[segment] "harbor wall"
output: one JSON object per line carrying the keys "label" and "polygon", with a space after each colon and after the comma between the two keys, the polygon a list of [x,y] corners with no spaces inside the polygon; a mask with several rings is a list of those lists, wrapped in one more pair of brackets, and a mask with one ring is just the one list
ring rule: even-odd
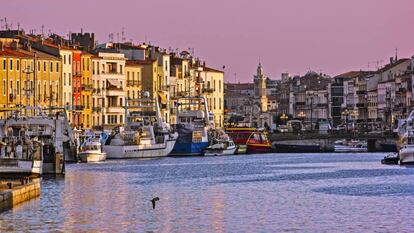
{"label": "harbor wall", "polygon": [[30,183],[14,187],[12,189],[8,189],[0,190],[0,212],[2,212],[12,208],[20,203],[28,201],[32,199],[40,196],[40,178],[35,178],[37,179],[32,179]]}

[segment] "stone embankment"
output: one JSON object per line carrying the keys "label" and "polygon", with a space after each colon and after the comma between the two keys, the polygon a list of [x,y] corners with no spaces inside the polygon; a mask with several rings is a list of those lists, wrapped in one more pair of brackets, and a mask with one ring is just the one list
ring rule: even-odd
{"label": "stone embankment", "polygon": [[1,182],[0,187],[0,212],[10,209],[19,204],[40,196],[40,182],[41,178],[31,179],[28,183],[22,184],[19,182]]}

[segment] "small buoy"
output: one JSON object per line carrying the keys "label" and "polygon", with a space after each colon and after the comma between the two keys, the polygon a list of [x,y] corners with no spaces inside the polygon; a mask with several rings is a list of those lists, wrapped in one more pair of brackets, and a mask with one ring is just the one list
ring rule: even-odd
{"label": "small buoy", "polygon": [[151,200],[153,208],[154,209],[155,209],[156,203],[156,202],[160,200],[160,198],[158,197],[156,197]]}

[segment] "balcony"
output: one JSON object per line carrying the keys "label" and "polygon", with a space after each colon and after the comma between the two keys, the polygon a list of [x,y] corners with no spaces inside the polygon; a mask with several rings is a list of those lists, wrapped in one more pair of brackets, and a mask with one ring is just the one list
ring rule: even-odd
{"label": "balcony", "polygon": [[127,80],[127,86],[131,86],[129,87],[133,86],[137,86],[135,87],[141,86],[141,82],[137,80]]}
{"label": "balcony", "polygon": [[405,88],[399,88],[395,91],[398,93],[406,93],[407,89]]}
{"label": "balcony", "polygon": [[357,102],[356,107],[360,108],[364,108],[368,106],[368,104],[366,103],[358,103]]}
{"label": "balcony", "polygon": [[93,91],[94,90],[92,86],[92,84],[82,84],[81,86],[81,90],[84,91]]}
{"label": "balcony", "polygon": [[170,87],[170,85],[163,85],[162,87],[161,85],[161,90],[164,91],[168,92]]}
{"label": "balcony", "polygon": [[84,106],[82,105],[74,105],[73,108],[74,111],[83,111],[84,110]]}
{"label": "balcony", "polygon": [[367,91],[365,90],[357,90],[356,93],[358,95],[366,95],[367,93]]}
{"label": "balcony", "polygon": [[204,88],[202,89],[203,93],[213,93],[215,91],[214,88]]}
{"label": "balcony", "polygon": [[93,107],[92,110],[94,112],[101,112],[102,108],[103,107],[98,106],[100,107]]}
{"label": "balcony", "polygon": [[123,88],[121,88],[113,86],[110,86],[106,88],[106,95],[109,96],[123,96],[124,94]]}
{"label": "balcony", "polygon": [[303,106],[307,103],[301,101],[297,101],[299,102],[296,102],[296,106]]}
{"label": "balcony", "polygon": [[105,108],[106,109],[106,113],[118,113],[123,114],[124,112],[124,107],[120,105],[112,105]]}

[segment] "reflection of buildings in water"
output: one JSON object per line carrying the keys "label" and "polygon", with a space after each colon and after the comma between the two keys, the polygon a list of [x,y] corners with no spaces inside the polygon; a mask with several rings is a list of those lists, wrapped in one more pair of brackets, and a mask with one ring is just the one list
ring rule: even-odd
{"label": "reflection of buildings in water", "polygon": [[211,191],[208,193],[213,194],[212,198],[213,212],[213,218],[212,227],[215,231],[219,232],[223,232],[225,231],[224,218],[224,192],[223,189],[225,188],[217,185],[211,187]]}
{"label": "reflection of buildings in water", "polygon": [[76,174],[66,175],[62,198],[63,223],[65,231],[75,231],[84,229],[85,225],[91,227],[90,230],[93,231],[103,228],[102,222],[107,227],[112,227],[115,232],[121,223],[123,227],[127,227],[127,224],[135,224],[132,222],[125,222],[124,218],[131,210],[131,206],[127,205],[128,199],[128,188],[123,181],[127,180],[128,173],[118,173],[113,177],[113,173],[92,171],[94,172],[83,172]]}

